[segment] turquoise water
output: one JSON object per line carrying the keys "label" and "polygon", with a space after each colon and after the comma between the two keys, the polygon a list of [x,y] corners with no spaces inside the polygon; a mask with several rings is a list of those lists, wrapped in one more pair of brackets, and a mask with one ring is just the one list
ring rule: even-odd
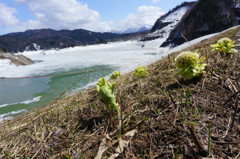
{"label": "turquoise water", "polygon": [[[81,68],[77,68],[69,70],[56,70],[54,75],[59,74],[68,74],[82,72],[89,72],[75,75],[71,75],[52,77],[37,78],[19,79],[0,79],[0,121],[4,119],[10,118],[37,107],[41,106],[50,102],[58,97],[62,92],[67,91],[67,96],[75,91],[90,85],[95,82],[100,78],[108,75],[112,73],[112,72],[117,69],[112,66],[108,65],[99,65],[95,66]],[[51,75],[49,74],[41,74],[44,75]]]}

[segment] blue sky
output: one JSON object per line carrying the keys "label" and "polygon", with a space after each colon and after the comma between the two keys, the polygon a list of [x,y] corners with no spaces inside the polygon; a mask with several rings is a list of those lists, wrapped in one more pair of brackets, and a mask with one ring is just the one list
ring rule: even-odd
{"label": "blue sky", "polygon": [[[50,28],[58,30],[63,29],[76,29],[81,28],[89,30],[102,32],[109,31],[123,31],[132,28],[140,28],[144,26],[151,27],[159,17],[177,5],[185,1],[183,0],[0,0],[0,35],[12,32],[23,31],[30,29],[35,29]],[[195,1],[193,0],[185,0],[188,1]]]}

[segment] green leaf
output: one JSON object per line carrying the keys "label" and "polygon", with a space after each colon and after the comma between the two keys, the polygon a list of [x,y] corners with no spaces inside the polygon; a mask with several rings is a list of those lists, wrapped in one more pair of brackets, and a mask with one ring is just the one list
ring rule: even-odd
{"label": "green leaf", "polygon": [[[107,109],[117,110],[118,108],[118,104],[116,103],[116,99],[113,92],[115,84],[108,83],[105,78],[103,78],[99,80],[96,86],[97,88],[97,90],[104,104],[106,105]],[[109,107],[110,105],[110,109]]]}
{"label": "green leaf", "polygon": [[61,157],[64,159],[71,159],[70,155],[66,154],[65,154]]}

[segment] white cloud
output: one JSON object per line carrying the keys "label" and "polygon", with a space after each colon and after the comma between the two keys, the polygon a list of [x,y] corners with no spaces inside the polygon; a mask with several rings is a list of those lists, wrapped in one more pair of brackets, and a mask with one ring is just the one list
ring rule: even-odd
{"label": "white cloud", "polygon": [[76,0],[60,0],[62,1],[56,0],[13,0],[17,3],[27,5],[35,18],[21,23],[20,25],[8,28],[7,31],[10,32],[20,31],[24,31],[28,29],[35,29],[48,28],[60,30],[61,29],[76,29],[80,28],[94,31],[98,31],[102,32],[115,30],[116,31],[124,31],[130,28],[140,28],[144,26],[152,26],[154,23],[163,13],[159,7],[149,6],[141,6],[137,8],[137,13],[131,13],[125,18],[119,22],[105,22],[97,11],[88,8],[88,5],[82,3]]}
{"label": "white cloud", "polygon": [[0,3],[0,26],[8,26],[6,27],[17,25],[19,21],[16,16],[13,15],[18,12],[17,11],[15,8],[8,7],[7,5]]}
{"label": "white cloud", "polygon": [[139,7],[138,8],[138,12],[135,14],[132,13],[127,16],[123,21],[117,24],[115,24],[115,30],[122,31],[126,30],[130,28],[140,28],[144,26],[152,26],[159,17],[165,13],[161,12],[159,7],[149,6],[141,6]]}
{"label": "white cloud", "polygon": [[24,23],[20,26],[17,28],[34,29],[42,28],[63,29],[73,29],[82,28],[90,30],[99,31],[106,31],[110,30],[108,23],[102,21],[100,14],[96,11],[89,9],[87,5],[77,1],[78,0],[60,0],[62,1],[56,0],[15,0],[15,2],[19,3],[23,3],[27,4],[30,10],[34,15],[36,19],[37,20],[31,20]]}
{"label": "white cloud", "polygon": [[160,2],[162,0],[153,0],[153,2],[154,4]]}
{"label": "white cloud", "polygon": [[9,33],[12,32],[18,32],[22,31],[23,32],[30,29],[41,29],[46,27],[43,25],[38,21],[33,20],[29,20],[25,22],[24,21],[21,25],[17,25],[13,27],[10,27],[6,28],[5,32]]}

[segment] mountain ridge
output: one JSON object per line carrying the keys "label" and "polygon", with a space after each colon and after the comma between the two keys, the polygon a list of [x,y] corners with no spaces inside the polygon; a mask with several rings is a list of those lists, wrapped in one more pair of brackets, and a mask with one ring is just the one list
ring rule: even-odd
{"label": "mountain ridge", "polygon": [[8,51],[9,52],[20,52],[28,50],[38,50],[34,46],[34,44],[39,46],[40,48],[38,49],[43,49],[62,48],[71,47],[80,45],[84,45],[101,43],[105,43],[121,36],[120,34],[94,32],[82,29],[68,30],[59,30],[59,31],[51,29],[38,29],[36,30],[28,30],[24,32],[20,32],[12,33],[0,36],[0,48],[2,48]]}
{"label": "mountain ridge", "polygon": [[123,41],[131,39],[140,39],[147,31],[143,30],[139,32],[120,34],[108,32],[95,32],[83,29],[67,30],[63,30],[45,29],[38,29],[34,30],[29,30],[22,32],[11,33],[4,35],[0,36],[0,49],[5,51],[3,52],[9,52],[13,53],[27,51],[39,50],[60,49],[69,47],[80,46],[90,45],[97,44],[105,44],[109,42],[119,41]]}

